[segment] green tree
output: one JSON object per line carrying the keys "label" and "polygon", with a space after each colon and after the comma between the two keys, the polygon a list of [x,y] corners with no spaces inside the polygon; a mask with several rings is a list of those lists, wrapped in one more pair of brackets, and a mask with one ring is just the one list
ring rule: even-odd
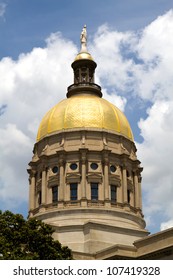
{"label": "green tree", "polygon": [[67,260],[72,259],[72,255],[71,250],[67,247],[61,245],[59,241],[54,241],[52,235],[54,231],[52,227],[40,221],[33,218],[26,220],[24,218],[21,214],[14,214],[8,210],[4,212],[0,211],[0,259],[7,260]]}

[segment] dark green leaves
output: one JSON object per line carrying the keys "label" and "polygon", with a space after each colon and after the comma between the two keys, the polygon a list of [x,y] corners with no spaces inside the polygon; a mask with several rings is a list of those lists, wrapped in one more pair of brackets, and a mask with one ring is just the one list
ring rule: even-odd
{"label": "dark green leaves", "polygon": [[59,260],[72,259],[72,255],[71,250],[67,247],[63,247],[58,241],[54,241],[52,235],[54,231],[51,226],[33,218],[25,220],[22,215],[18,214],[14,214],[8,210],[4,212],[0,211],[0,259],[13,260],[17,260],[21,259],[26,260]]}

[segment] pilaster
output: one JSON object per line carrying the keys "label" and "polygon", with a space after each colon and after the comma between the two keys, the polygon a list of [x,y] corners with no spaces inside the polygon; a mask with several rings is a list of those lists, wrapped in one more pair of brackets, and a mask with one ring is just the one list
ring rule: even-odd
{"label": "pilaster", "polygon": [[87,154],[87,150],[89,149],[80,149],[81,157],[81,173],[82,177],[81,178],[81,206],[87,206],[87,201],[86,196],[87,198],[86,191],[86,166]]}
{"label": "pilaster", "polygon": [[63,188],[65,188],[64,179],[64,155],[65,157],[64,153],[59,153],[59,170],[60,168],[59,173],[60,173],[59,182],[59,201],[58,206],[61,207],[64,201],[64,193],[65,189]]}
{"label": "pilaster", "polygon": [[104,196],[105,194],[104,200],[110,201],[110,193],[109,178],[109,154],[110,152],[106,150],[104,151],[103,151],[102,155],[103,161],[104,177],[104,191],[105,189]]}

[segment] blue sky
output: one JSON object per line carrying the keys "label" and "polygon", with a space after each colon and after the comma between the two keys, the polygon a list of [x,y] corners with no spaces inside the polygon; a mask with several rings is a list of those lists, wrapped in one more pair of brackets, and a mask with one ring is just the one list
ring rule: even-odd
{"label": "blue sky", "polygon": [[1,56],[10,56],[17,57],[22,52],[27,52],[36,46],[43,46],[45,38],[49,36],[50,33],[59,31],[63,32],[63,35],[68,38],[74,40],[75,43],[78,43],[78,37],[81,27],[85,23],[86,23],[91,36],[92,36],[98,27],[104,23],[108,23],[112,28],[116,28],[118,31],[139,30],[151,22],[159,15],[163,14],[171,8],[173,4],[171,0],[150,0],[145,1],[133,0],[125,1],[127,0],[108,0],[105,4],[105,0],[84,1],[86,0],[76,0],[72,1],[68,0],[12,0],[2,1],[0,2],[6,4],[5,13],[0,23],[0,52]]}
{"label": "blue sky", "polygon": [[[172,191],[173,193],[172,156],[173,150],[172,146],[173,134],[171,130],[173,118],[173,99],[172,95],[173,85],[173,57],[172,53],[173,45],[173,0],[148,0],[144,1],[134,0],[103,0],[79,0],[0,0],[0,151],[0,208],[22,213],[27,217],[28,185],[27,164],[32,156],[32,149],[34,144],[39,123],[46,111],[65,96],[67,87],[72,83],[72,71],[70,65],[79,49],[79,37],[83,25],[87,23],[89,49],[98,64],[96,75],[97,82],[102,86],[104,97],[119,107],[127,116],[131,125],[138,150],[138,157],[144,168],[142,185],[143,189],[143,207],[148,229],[153,232],[173,225],[172,215],[173,211]],[[60,69],[66,74],[62,75]],[[41,104],[38,109],[37,104]]]}

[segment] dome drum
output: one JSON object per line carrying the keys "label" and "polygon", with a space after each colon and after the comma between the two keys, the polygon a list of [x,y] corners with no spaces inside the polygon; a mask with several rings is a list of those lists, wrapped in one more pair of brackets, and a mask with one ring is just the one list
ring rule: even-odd
{"label": "dome drum", "polygon": [[[95,206],[101,208],[123,209],[128,212],[142,217],[141,204],[135,197],[135,188],[139,187],[140,170],[139,175],[134,172],[139,169],[140,164],[135,155],[135,147],[133,143],[127,139],[114,134],[97,131],[93,131],[77,130],[79,131],[64,132],[52,135],[35,144],[34,155],[29,167],[36,170],[38,174],[42,173],[41,177],[35,177],[35,186],[37,190],[35,199],[35,210],[30,212],[35,215],[41,213],[45,208],[45,211],[58,208],[81,207],[90,207]],[[60,196],[55,207],[53,207],[52,196],[52,186],[58,186]],[[77,196],[75,201],[71,201],[70,196],[70,184],[76,183],[76,190]],[[44,203],[38,204],[38,195],[40,195],[40,187],[44,188]],[[96,189],[96,197],[92,199],[92,187]],[[123,195],[124,183],[126,187],[126,192]],[[127,179],[127,169],[130,175]],[[132,197],[127,199],[128,194]],[[43,165],[44,167],[44,176],[43,173]],[[62,192],[65,196],[63,197]]]}

